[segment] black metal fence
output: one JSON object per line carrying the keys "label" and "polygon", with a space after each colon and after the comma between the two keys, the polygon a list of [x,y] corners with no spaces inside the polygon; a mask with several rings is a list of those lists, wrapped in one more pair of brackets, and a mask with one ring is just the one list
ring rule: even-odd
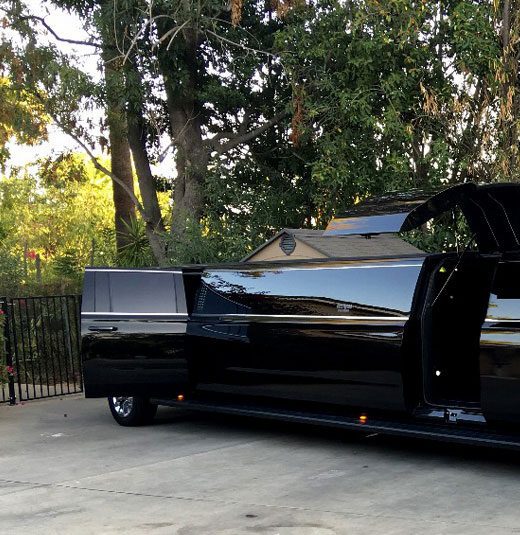
{"label": "black metal fence", "polygon": [[14,298],[2,298],[0,304],[5,318],[3,364],[8,366],[8,383],[0,387],[0,402],[9,402],[13,404],[19,401],[65,395],[83,391],[80,354],[80,295],[63,295],[61,296]]}

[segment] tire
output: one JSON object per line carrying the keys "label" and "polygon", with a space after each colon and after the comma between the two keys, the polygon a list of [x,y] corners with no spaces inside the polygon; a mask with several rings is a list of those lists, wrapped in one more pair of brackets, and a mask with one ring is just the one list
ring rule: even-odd
{"label": "tire", "polygon": [[157,411],[157,405],[151,404],[147,398],[139,397],[118,396],[108,397],[109,407],[113,417],[118,424],[122,426],[141,426],[151,423],[154,418]]}

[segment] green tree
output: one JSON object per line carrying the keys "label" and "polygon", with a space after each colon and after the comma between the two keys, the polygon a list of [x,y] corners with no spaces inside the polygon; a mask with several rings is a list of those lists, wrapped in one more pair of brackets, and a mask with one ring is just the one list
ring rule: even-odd
{"label": "green tree", "polygon": [[46,138],[49,119],[39,101],[26,91],[16,88],[7,77],[0,77],[0,164],[4,163],[9,157],[8,143],[13,140],[19,143],[27,145],[33,145]]}
{"label": "green tree", "polygon": [[[115,258],[115,242],[112,227],[113,214],[110,179],[95,169],[84,156],[68,152],[55,159],[46,159],[39,162],[37,166],[14,170],[11,176],[0,179],[0,239],[1,275],[0,294],[21,294],[47,292],[79,291],[83,268],[93,262],[104,265],[114,264]],[[40,260],[40,274],[37,273],[36,257]]]}
{"label": "green tree", "polygon": [[498,164],[515,156],[518,145],[518,117],[517,76],[519,10],[510,2],[481,2],[466,0],[434,2],[358,0],[351,2],[336,0],[313,0],[299,5],[288,13],[291,21],[276,39],[294,89],[293,98],[300,115],[293,125],[293,136],[315,143],[317,158],[311,163],[319,222],[324,224],[337,205],[352,203],[369,194],[469,180],[488,181],[499,179],[518,180],[518,166]]}
{"label": "green tree", "polygon": [[[139,0],[122,4],[114,1],[78,2],[72,0],[54,1],[55,5],[78,12],[93,37],[87,44],[95,46],[113,78],[125,72],[125,93],[113,100],[114,93],[106,83],[104,93],[88,86],[88,81],[76,78],[73,84],[78,96],[99,95],[106,109],[127,106],[126,131],[120,117],[118,132],[124,132],[131,148],[143,204],[126,190],[146,224],[156,261],[164,262],[156,239],[163,238],[162,250],[166,248],[163,219],[158,212],[151,163],[158,158],[158,140],[167,133],[175,150],[176,174],[173,178],[173,207],[170,225],[175,241],[182,239],[187,226],[194,228],[200,223],[208,208],[205,190],[208,171],[216,162],[228,158],[234,149],[245,146],[283,119],[287,113],[287,85],[283,82],[282,68],[272,51],[274,35],[282,23],[263,2],[249,2],[241,9],[229,9],[226,3],[214,0],[201,3],[190,1],[175,2],[169,1],[155,2],[151,11]],[[17,1],[18,13],[9,13],[17,22],[19,31],[35,40],[37,22],[54,35],[42,19],[30,13],[26,6]],[[61,120],[56,105],[52,117],[88,149],[88,133],[71,127],[71,121]],[[37,71],[31,81],[26,77],[24,83],[34,88],[36,78],[42,85],[42,73]],[[46,103],[52,104],[52,92],[57,89],[43,84],[49,94],[45,94]],[[54,47],[50,59],[56,63],[60,51]],[[26,47],[23,57],[31,66],[35,57],[29,57]],[[68,76],[59,80],[61,87],[72,78]],[[31,35],[26,21],[33,22]],[[35,46],[41,62],[41,47]],[[70,115],[77,117],[79,109],[74,109]],[[60,73],[66,68],[62,61]]]}
{"label": "green tree", "polygon": [[[135,206],[139,206],[133,187],[133,174],[128,143],[125,131],[126,122],[124,104],[118,94],[121,84],[124,91],[124,81],[115,65],[107,60],[103,83],[96,83],[70,55],[61,50],[57,44],[64,42],[101,50],[98,43],[61,38],[47,23],[44,18],[31,12],[25,3],[14,0],[4,9],[5,21],[0,50],[0,61],[11,89],[19,96],[24,95],[29,99],[35,111],[39,111],[42,116],[51,120],[78,143],[89,155],[99,170],[103,171],[112,179],[113,187],[114,216],[117,246],[120,250],[127,242],[125,236],[127,225],[135,214]],[[100,135],[91,114],[98,108],[100,102],[106,105],[106,123],[108,127],[109,146],[111,161],[109,166],[102,165],[94,153],[97,142],[104,148],[104,136]],[[41,36],[46,31],[55,42],[42,43]],[[25,118],[19,112],[14,110],[19,122]],[[24,138],[18,138],[24,143]]]}

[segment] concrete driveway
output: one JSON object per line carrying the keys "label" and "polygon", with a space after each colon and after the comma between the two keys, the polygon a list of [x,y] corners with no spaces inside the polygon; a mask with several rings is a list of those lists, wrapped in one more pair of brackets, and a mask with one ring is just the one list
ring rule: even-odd
{"label": "concrete driveway", "polygon": [[160,409],[156,425],[144,428],[121,428],[112,421],[105,401],[72,397],[28,403],[14,407],[0,406],[0,527],[3,533],[16,534],[125,533],[233,535],[237,534],[298,535],[367,534],[485,534],[520,533],[520,454],[359,435],[313,428],[189,414],[165,408]]}

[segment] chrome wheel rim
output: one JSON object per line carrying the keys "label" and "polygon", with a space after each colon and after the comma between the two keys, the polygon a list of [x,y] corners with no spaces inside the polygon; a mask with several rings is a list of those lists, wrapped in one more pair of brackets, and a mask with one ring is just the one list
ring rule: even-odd
{"label": "chrome wheel rim", "polygon": [[112,397],[112,402],[114,409],[118,416],[125,417],[125,418],[129,416],[132,410],[134,401],[134,397],[123,397]]}

